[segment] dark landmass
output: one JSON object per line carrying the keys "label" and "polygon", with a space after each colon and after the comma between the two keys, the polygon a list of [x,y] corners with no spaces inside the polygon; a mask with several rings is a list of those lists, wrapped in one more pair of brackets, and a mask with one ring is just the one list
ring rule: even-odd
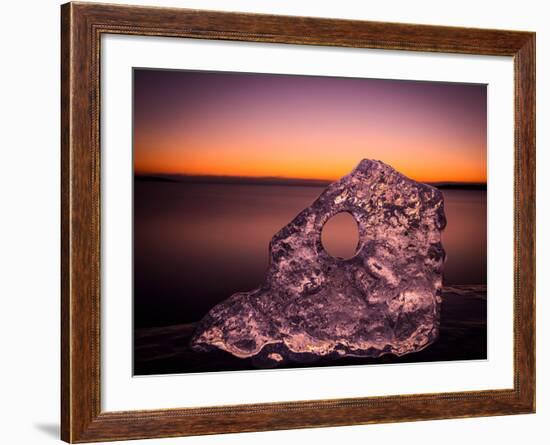
{"label": "dark landmass", "polygon": [[428,183],[428,184],[441,190],[481,190],[479,191],[487,190],[487,183],[475,183],[453,182],[446,182],[444,183]]}
{"label": "dark landmass", "polygon": [[[467,360],[479,360],[487,358],[487,339],[486,322],[487,318],[486,285],[454,285],[444,287],[441,308],[440,335],[437,341],[423,350],[399,357],[390,354],[375,358],[363,358],[349,357],[328,361],[318,361],[313,364],[294,364],[277,368],[294,368],[334,366],[448,361]],[[190,323],[165,327],[136,329],[134,333],[134,375],[145,375],[245,370],[257,369],[253,359],[240,359],[224,351],[196,352],[190,349],[189,342],[196,328],[197,323]]]}
{"label": "dark landmass", "polygon": [[168,182],[188,184],[216,184],[261,185],[299,186],[320,187],[325,187],[333,181],[311,179],[289,178],[273,177],[249,177],[227,176],[220,176],[184,175],[173,175],[153,174],[151,175],[135,175],[135,180],[145,182]]}
{"label": "dark landmass", "polygon": [[[141,182],[156,182],[194,184],[231,184],[254,185],[272,185],[289,186],[324,187],[328,186],[333,181],[329,180],[273,177],[250,177],[230,176],[196,175],[162,174],[135,174],[134,179]],[[428,182],[428,184],[442,190],[450,190],[454,189],[461,190],[487,190],[487,183],[449,182]]]}
{"label": "dark landmass", "polygon": [[145,182],[149,182],[156,183],[154,182],[167,183],[176,183],[180,182],[175,178],[169,177],[171,176],[143,175],[135,175],[134,178],[136,181]]}

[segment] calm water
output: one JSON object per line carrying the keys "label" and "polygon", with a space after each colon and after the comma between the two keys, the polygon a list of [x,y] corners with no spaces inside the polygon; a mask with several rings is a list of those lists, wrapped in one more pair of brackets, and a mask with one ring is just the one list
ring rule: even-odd
{"label": "calm water", "polygon": [[[261,284],[267,267],[269,242],[273,235],[290,221],[322,192],[323,188],[279,185],[199,184],[136,181],[134,195],[134,287],[136,328],[186,323],[199,320],[214,305],[235,292],[249,290]],[[445,208],[448,224],[442,238],[447,255],[444,280],[448,284],[486,284],[486,191],[444,190]],[[345,235],[338,238],[342,243],[349,242]]]}

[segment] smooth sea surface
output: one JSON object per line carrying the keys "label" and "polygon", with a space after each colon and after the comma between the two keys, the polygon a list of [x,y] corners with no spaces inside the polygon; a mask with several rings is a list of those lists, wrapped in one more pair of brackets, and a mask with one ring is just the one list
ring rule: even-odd
{"label": "smooth sea surface", "polygon": [[[269,239],[319,196],[325,187],[311,186],[190,183],[136,180],[134,188],[134,325],[136,329],[190,323],[200,320],[214,305],[239,291],[251,290],[262,283],[268,264]],[[443,242],[447,257],[444,276],[445,285],[486,284],[486,190],[443,190],[447,226],[443,234]],[[350,242],[343,231],[337,242]]]}

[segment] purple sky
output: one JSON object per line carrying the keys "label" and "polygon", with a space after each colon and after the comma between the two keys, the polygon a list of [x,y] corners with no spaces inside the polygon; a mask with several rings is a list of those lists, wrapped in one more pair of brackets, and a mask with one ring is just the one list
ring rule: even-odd
{"label": "purple sky", "polygon": [[381,159],[417,180],[486,182],[486,85],[301,76],[135,69],[134,74],[134,114],[135,168],[138,172],[287,177],[334,179],[347,173],[363,158]]}

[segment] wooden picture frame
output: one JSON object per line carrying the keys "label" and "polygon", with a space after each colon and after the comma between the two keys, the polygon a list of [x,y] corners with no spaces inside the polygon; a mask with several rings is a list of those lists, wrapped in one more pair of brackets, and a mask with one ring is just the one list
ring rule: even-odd
{"label": "wooden picture frame", "polygon": [[[61,7],[61,125],[61,197],[62,201],[61,288],[61,369],[61,438],[69,443],[302,428],[419,420],[534,413],[535,406],[535,33],[477,29],[234,13],[69,2]],[[100,304],[100,81],[100,37],[105,33],[313,45],[506,56],[513,56],[515,75],[515,100],[514,333],[514,389],[323,400],[214,407],[102,413],[100,401]]]}

